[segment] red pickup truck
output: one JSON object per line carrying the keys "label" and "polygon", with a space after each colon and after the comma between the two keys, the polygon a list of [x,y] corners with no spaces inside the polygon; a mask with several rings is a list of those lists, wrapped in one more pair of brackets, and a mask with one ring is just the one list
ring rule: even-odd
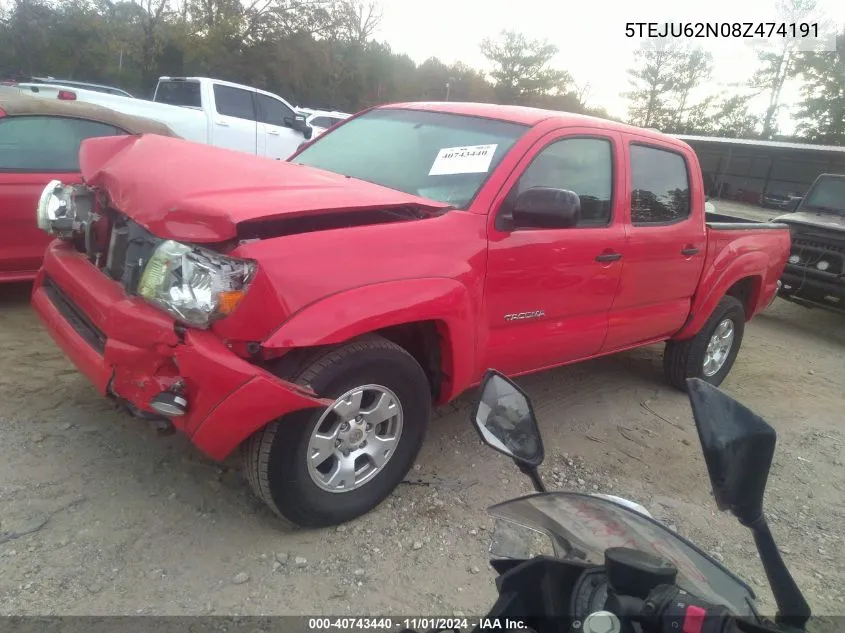
{"label": "red pickup truck", "polygon": [[774,224],[705,223],[705,200],[698,160],[689,145],[654,132],[598,119],[534,109],[487,104],[413,104],[388,105],[362,112],[304,146],[286,163],[153,135],[86,140],[80,153],[84,186],[48,185],[38,208],[39,225],[56,235],[34,286],[33,305],[51,335],[100,392],[124,404],[129,411],[185,432],[204,453],[220,461],[242,446],[246,473],[257,495],[282,517],[299,525],[320,526],[346,521],[378,505],[405,476],[423,442],[432,406],[458,397],[492,367],[514,376],[664,341],[666,377],[679,389],[691,375],[720,384],[736,359],[746,322],[772,301],[790,249],[789,230]]}

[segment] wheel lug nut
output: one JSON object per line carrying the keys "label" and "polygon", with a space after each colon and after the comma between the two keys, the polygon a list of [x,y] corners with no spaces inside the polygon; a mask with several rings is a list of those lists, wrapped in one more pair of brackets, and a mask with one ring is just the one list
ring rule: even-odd
{"label": "wheel lug nut", "polygon": [[362,448],[366,447],[367,443],[365,439],[364,441],[361,442],[360,447]]}
{"label": "wheel lug nut", "polygon": [[372,424],[367,423],[365,429],[366,427],[366,431],[368,431],[368,432],[372,430]]}
{"label": "wheel lug nut", "polygon": [[340,427],[342,431],[347,431],[350,427],[349,423],[345,422],[343,422]]}

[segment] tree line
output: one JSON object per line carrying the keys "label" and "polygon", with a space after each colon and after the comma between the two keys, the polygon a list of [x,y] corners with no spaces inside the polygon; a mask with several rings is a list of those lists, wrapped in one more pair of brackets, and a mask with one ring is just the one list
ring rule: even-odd
{"label": "tree line", "polygon": [[492,79],[461,62],[449,65],[434,57],[418,65],[409,57],[372,38],[382,16],[375,1],[339,0],[15,0],[0,14],[0,72],[51,76],[119,86],[140,97],[149,97],[159,76],[211,76],[277,92],[296,105],[354,111],[379,103],[409,100],[445,100],[513,103],[587,112],[568,73],[548,67],[557,48],[510,31],[481,44],[485,53],[495,64]]}
{"label": "tree line", "polygon": [[[149,97],[159,76],[210,76],[254,86],[280,94],[295,105],[355,112],[371,105],[395,101],[432,100],[475,101],[534,106],[611,118],[604,109],[588,106],[589,84],[577,85],[569,73],[552,65],[558,50],[554,44],[507,30],[479,44],[492,69],[486,74],[463,63],[448,64],[434,57],[420,64],[374,37],[382,17],[377,0],[13,0],[0,10],[0,73],[58,77],[119,86],[140,97]],[[696,87],[712,77],[712,55],[672,41],[636,52],[630,69],[629,122],[667,132],[767,138],[777,138],[777,114],[783,106],[779,93],[787,80],[800,77],[803,82],[799,135],[810,142],[845,143],[844,117],[845,36],[839,36],[837,53],[796,53],[785,44],[782,51],[760,53],[760,69],[747,84],[728,93],[693,102]],[[769,97],[769,107],[762,116],[750,111],[749,101],[762,93]],[[805,9],[816,0],[783,0],[783,11]]]}
{"label": "tree line", "polygon": [[[665,132],[746,138],[798,140],[822,144],[845,145],[845,30],[835,36],[836,51],[812,52],[796,50],[795,42],[785,38],[773,48],[758,50],[758,68],[746,82],[731,86],[724,94],[711,94],[696,102],[690,101],[696,87],[713,78],[713,54],[687,46],[682,40],[663,41],[635,52],[633,67],[628,70],[631,89],[628,93],[630,122],[646,127],[655,127]],[[810,21],[816,8],[816,0],[781,0],[778,4],[779,18],[788,23]],[[797,105],[792,114],[798,123],[795,135],[788,138],[778,132],[778,114],[789,105]],[[791,79],[800,82],[800,101],[796,104],[784,103],[783,88]],[[762,113],[753,112],[750,102],[761,99],[767,105]]]}

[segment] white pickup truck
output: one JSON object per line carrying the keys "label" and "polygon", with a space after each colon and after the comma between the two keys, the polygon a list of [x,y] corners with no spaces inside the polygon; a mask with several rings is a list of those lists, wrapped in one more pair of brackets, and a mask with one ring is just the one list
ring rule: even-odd
{"label": "white pickup truck", "polygon": [[200,143],[244,152],[273,159],[286,159],[306,140],[312,138],[313,130],[305,121],[305,116],[295,111],[285,100],[274,94],[239,84],[213,79],[197,77],[180,78],[160,77],[152,101],[56,85],[22,83],[17,86],[21,91],[48,98],[69,99],[93,103],[121,112],[165,123],[179,136]]}

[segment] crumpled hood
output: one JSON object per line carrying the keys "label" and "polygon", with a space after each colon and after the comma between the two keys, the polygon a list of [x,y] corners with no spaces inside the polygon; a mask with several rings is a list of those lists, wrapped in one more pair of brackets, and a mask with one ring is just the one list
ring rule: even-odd
{"label": "crumpled hood", "polygon": [[845,232],[845,217],[830,213],[823,213],[804,211],[787,214],[778,217],[773,221],[793,226],[804,226],[810,228],[824,229]]}
{"label": "crumpled hood", "polygon": [[447,205],[370,183],[309,167],[157,135],[94,137],[83,142],[80,153],[81,173],[87,184],[107,193],[113,206],[159,237],[190,242],[221,242],[237,237],[237,224],[249,221],[326,213],[411,207],[422,210],[444,209]]}

